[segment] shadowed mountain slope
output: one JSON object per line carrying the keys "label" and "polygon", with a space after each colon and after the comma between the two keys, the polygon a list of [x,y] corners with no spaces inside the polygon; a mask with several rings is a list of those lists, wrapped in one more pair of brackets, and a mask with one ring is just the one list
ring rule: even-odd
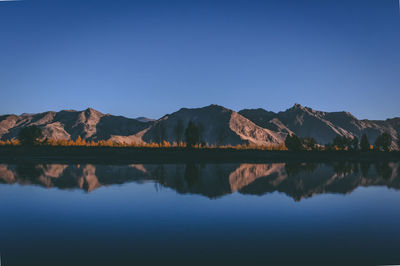
{"label": "shadowed mountain slope", "polygon": [[[388,119],[384,121],[359,120],[351,114],[347,112],[328,112],[318,111],[308,107],[304,107],[298,104],[296,104],[285,111],[276,113],[267,111],[263,109],[244,109],[238,113],[242,115],[258,125],[268,129],[280,132],[292,132],[301,137],[312,137],[316,139],[318,143],[325,144],[331,142],[334,137],[339,136],[345,136],[353,138],[355,135],[360,139],[365,132],[372,144],[377,137],[384,132],[389,133],[395,141],[397,138],[397,133],[400,132],[400,118]],[[398,148],[394,141],[391,148]]]}
{"label": "shadowed mountain slope", "polygon": [[261,145],[282,144],[286,136],[286,133],[276,132],[258,126],[246,118],[231,110],[217,105],[211,105],[206,107],[191,109],[183,108],[172,114],[165,116],[156,122],[143,136],[143,140],[147,142],[157,142],[160,140],[166,140],[170,142],[178,142],[184,139],[184,130],[190,121],[194,122],[200,129],[200,138],[203,143],[207,143],[211,145],[219,144],[224,145],[251,144]]}

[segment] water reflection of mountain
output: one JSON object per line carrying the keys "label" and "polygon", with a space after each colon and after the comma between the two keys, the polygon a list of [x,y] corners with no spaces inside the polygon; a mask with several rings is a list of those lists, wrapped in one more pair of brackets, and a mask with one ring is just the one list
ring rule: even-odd
{"label": "water reflection of mountain", "polygon": [[391,188],[400,189],[400,176],[399,171],[400,163],[347,163],[339,162],[328,164],[300,163],[253,164],[183,164],[143,165],[139,164],[127,165],[89,165],[43,164],[30,164],[12,165],[0,164],[0,183],[28,185],[37,185],[49,188],[54,187],[62,189],[82,189],[88,192],[92,191],[99,187],[130,182],[139,182],[154,181],[162,186],[171,188],[180,193],[200,194],[212,198],[218,197],[238,191],[239,193],[261,195],[277,191],[285,193],[297,201],[317,194],[332,193],[348,194],[360,186],[385,186]]}

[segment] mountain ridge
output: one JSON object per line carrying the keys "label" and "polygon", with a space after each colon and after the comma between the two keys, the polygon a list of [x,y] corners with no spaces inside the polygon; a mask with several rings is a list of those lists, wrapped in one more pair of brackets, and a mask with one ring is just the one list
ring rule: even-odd
{"label": "mountain ridge", "polygon": [[[289,129],[295,134],[301,137],[312,137],[316,139],[319,144],[328,144],[336,136],[356,137],[361,138],[362,134],[366,134],[372,144],[378,136],[384,132],[389,133],[395,141],[400,131],[400,117],[390,118],[383,120],[370,120],[366,119],[360,120],[350,113],[345,111],[333,112],[327,112],[315,110],[309,107],[306,107],[296,104],[286,110],[276,113],[260,109],[244,109],[238,112],[257,124],[267,128],[274,129],[274,125],[278,122],[282,124],[285,128]],[[394,141],[392,144],[392,148],[397,149],[399,148]]]}
{"label": "mountain ridge", "polygon": [[372,144],[377,136],[384,132],[389,133],[393,138],[392,149],[398,149],[396,142],[397,136],[400,132],[400,117],[389,118],[385,120],[372,120],[364,119],[360,120],[350,113],[345,111],[333,112],[326,112],[313,109],[297,103],[284,111],[276,112],[269,111],[262,108],[250,109],[244,109],[237,112],[216,104],[198,108],[181,108],[177,111],[155,120],[144,117],[130,118],[103,113],[91,108],[79,111],[73,110],[50,111],[33,114],[24,113],[20,115],[11,114],[5,115],[0,115],[0,140],[15,139],[23,127],[36,125],[42,128],[45,138],[75,140],[78,136],[88,141],[111,140],[117,142],[141,142],[146,143],[166,141],[177,142],[184,140],[184,130],[191,120],[200,127],[202,142],[212,145],[236,145],[240,144],[263,145],[282,145],[288,134],[295,134],[301,137],[313,137],[321,144],[330,143],[335,136],[359,137],[366,133]]}

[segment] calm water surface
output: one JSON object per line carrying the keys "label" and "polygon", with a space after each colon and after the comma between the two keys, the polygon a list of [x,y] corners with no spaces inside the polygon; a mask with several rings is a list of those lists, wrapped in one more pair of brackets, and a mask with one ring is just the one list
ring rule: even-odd
{"label": "calm water surface", "polygon": [[400,264],[400,163],[390,163],[266,164],[224,164],[132,165],[0,164],[0,249],[2,266],[13,265],[290,265],[363,265]]}

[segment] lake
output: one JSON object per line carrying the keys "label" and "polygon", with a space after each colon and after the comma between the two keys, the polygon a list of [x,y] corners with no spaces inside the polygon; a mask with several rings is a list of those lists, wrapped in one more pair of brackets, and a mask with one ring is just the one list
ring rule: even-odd
{"label": "lake", "polygon": [[0,249],[2,266],[13,265],[371,265],[400,264],[400,162],[333,162],[327,163],[221,164],[142,164],[120,165],[64,164],[0,164]]}

